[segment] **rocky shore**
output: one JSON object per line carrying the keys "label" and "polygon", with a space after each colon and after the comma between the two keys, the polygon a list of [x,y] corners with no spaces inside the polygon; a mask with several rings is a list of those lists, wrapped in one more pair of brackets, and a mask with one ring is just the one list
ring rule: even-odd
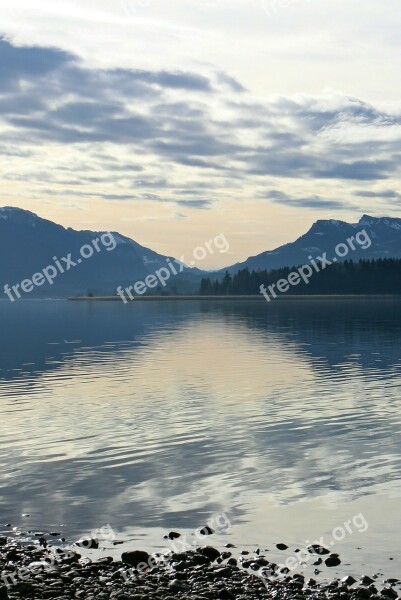
{"label": "rocky shore", "polygon": [[143,551],[124,552],[118,560],[108,557],[92,560],[81,555],[78,548],[59,548],[50,550],[39,543],[27,545],[5,538],[0,538],[0,600],[27,598],[42,600],[54,598],[61,600],[79,599],[84,600],[167,600],[179,599],[204,600],[247,600],[267,598],[277,600],[349,600],[390,600],[398,597],[399,581],[394,579],[381,582],[365,575],[359,582],[349,576],[343,579],[322,583],[291,571],[277,576],[274,564],[269,562],[258,549],[253,555],[246,552],[235,558],[228,547],[220,550],[208,545],[179,553],[172,552],[166,555],[151,555]]}

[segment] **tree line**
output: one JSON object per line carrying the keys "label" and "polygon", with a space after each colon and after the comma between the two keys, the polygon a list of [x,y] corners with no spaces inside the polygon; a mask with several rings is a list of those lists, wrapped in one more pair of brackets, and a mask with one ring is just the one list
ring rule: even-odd
{"label": "tree line", "polygon": [[[318,273],[314,272],[307,285],[303,280],[296,286],[290,286],[287,294],[311,294],[401,294],[401,259],[390,259],[362,260],[355,262],[351,260],[333,264]],[[269,286],[276,283],[281,279],[287,279],[290,274],[300,267],[287,267],[273,270],[251,271],[247,268],[239,270],[236,274],[232,275],[227,271],[223,277],[214,279],[209,277],[201,280],[199,295],[254,295],[259,294],[261,285]]]}

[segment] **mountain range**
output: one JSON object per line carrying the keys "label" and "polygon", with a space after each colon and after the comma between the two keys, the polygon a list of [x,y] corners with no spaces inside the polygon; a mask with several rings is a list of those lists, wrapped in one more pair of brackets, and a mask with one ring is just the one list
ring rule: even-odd
{"label": "mountain range", "polygon": [[347,239],[356,236],[358,232],[365,231],[372,243],[369,248],[364,249],[356,244],[356,249],[348,254],[346,258],[354,260],[364,259],[401,258],[401,219],[385,217],[379,218],[363,215],[358,223],[349,223],[337,220],[317,220],[308,231],[292,243],[288,243],[273,250],[263,252],[240,263],[235,264],[227,269],[231,274],[235,274],[239,269],[247,268],[251,271],[268,270],[310,263],[309,256],[316,257],[327,251],[328,257],[333,256],[335,247],[341,243],[346,243]]}
{"label": "mountain range", "polygon": [[[55,258],[65,268],[65,272],[58,274],[51,286],[47,281],[42,285],[33,289],[29,297],[63,298],[72,295],[114,295],[118,285],[126,287],[166,266],[168,258],[174,262],[174,258],[161,255],[116,232],[112,232],[113,246],[109,232],[78,231],[58,225],[31,212],[13,207],[0,208],[0,285],[1,295],[6,284],[13,286],[41,271],[49,265],[56,266]],[[197,270],[189,270],[176,276],[174,284],[186,291],[196,288],[199,277],[196,276]],[[80,259],[80,251],[83,246],[93,246],[94,239],[98,239],[99,253],[95,249],[90,259]],[[68,266],[62,258],[69,256],[79,264],[67,270]],[[104,240],[109,246],[101,243],[102,235]]]}
{"label": "mountain range", "polygon": [[[0,211],[0,281],[1,295],[6,284],[12,286],[32,277],[36,273],[40,273],[48,265],[55,265],[56,259],[64,265],[61,258],[70,255],[76,261],[82,247],[93,246],[93,240],[111,240],[108,232],[79,231],[56,224],[28,211],[12,207],[2,207]],[[232,274],[243,268],[251,270],[267,270],[309,263],[309,256],[316,257],[327,251],[329,257],[338,243],[344,242],[364,229],[372,242],[369,248],[363,249],[359,245],[347,258],[357,259],[401,258],[401,219],[385,217],[379,218],[364,215],[357,224],[334,220],[317,220],[309,231],[293,242],[248,258],[245,262],[235,264],[215,273],[216,277],[222,276],[227,270]],[[42,297],[61,298],[77,294],[114,295],[118,286],[129,286],[173,262],[174,258],[161,255],[116,232],[112,232],[115,247],[113,251],[98,241],[99,251],[94,251],[90,260],[79,260],[80,264],[57,275],[52,286],[46,280],[42,286],[35,286],[29,296],[22,293],[22,297]],[[169,280],[169,289],[175,288],[183,294],[197,291],[201,278],[211,274],[192,268],[187,268]]]}

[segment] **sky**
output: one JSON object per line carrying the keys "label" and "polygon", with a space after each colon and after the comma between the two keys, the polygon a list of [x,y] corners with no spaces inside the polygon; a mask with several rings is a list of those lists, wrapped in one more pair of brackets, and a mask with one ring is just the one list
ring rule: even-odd
{"label": "sky", "polygon": [[201,268],[223,267],[297,238],[318,219],[340,219],[357,222],[363,213],[379,216],[401,216],[401,35],[401,5],[399,0],[354,2],[339,0],[56,0],[0,0],[0,205],[22,207],[61,224],[79,229],[115,230],[163,254],[180,257],[222,233],[231,245],[228,253],[208,255]]}

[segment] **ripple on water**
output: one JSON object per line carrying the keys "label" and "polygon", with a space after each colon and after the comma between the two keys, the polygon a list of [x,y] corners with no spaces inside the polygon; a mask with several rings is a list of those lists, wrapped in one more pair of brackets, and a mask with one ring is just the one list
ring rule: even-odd
{"label": "ripple on water", "polygon": [[[109,305],[93,306],[89,314],[79,303],[60,304],[56,310],[49,304],[35,308],[35,318],[43,325],[28,341],[12,332],[27,331],[22,327],[12,329],[12,318],[28,321],[23,308],[6,319],[11,331],[3,350],[0,375],[0,463],[3,477],[0,483],[0,511],[15,519],[27,511],[50,523],[66,523],[73,533],[111,521],[120,529],[128,526],[123,520],[129,513],[146,532],[162,528],[197,527],[216,511],[229,513],[239,534],[254,544],[258,539],[311,537],[354,511],[368,510],[372,522],[365,539],[375,539],[380,528],[386,528],[386,544],[399,552],[398,539],[388,530],[387,521],[398,518],[390,498],[400,497],[401,450],[399,444],[401,417],[400,320],[398,307],[358,306],[334,313],[315,305],[293,314],[288,307],[268,309],[244,303],[226,307],[189,303],[180,308],[166,304],[123,311]],[[380,519],[368,502],[371,497],[381,509]],[[49,317],[53,328],[45,329]]]}

